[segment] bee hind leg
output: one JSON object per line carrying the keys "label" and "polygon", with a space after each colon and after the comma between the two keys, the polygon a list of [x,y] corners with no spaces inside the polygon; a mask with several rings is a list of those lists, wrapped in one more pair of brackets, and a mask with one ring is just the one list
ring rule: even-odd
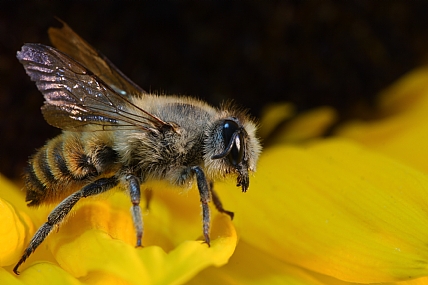
{"label": "bee hind leg", "polygon": [[71,210],[76,203],[82,198],[99,194],[104,192],[114,187],[119,183],[116,177],[112,177],[110,178],[102,178],[97,180],[92,183],[87,185],[80,190],[72,194],[66,198],[56,207],[52,211],[47,218],[47,222],[42,225],[37,231],[34,235],[20,260],[18,262],[13,269],[13,272],[19,276],[18,268],[36,249],[44,240],[52,230],[55,226],[59,225]]}
{"label": "bee hind leg", "polygon": [[124,178],[128,188],[131,199],[132,204],[133,204],[131,209],[132,213],[133,221],[136,232],[137,238],[136,246],[141,248],[142,244],[143,228],[143,223],[142,214],[140,206],[140,199],[141,195],[140,190],[140,183],[137,177],[133,175],[129,174],[124,176]]}

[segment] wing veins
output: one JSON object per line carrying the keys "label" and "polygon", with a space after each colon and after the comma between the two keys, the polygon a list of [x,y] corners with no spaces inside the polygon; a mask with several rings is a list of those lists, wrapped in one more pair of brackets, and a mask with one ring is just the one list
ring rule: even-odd
{"label": "wing veins", "polygon": [[[33,81],[35,81],[38,88],[45,96],[45,117],[48,122],[60,128],[78,130],[79,126],[91,125],[113,126],[112,121],[119,127],[121,121],[147,131],[154,131],[166,125],[173,126],[146,111],[133,103],[126,97],[118,93],[101,79],[83,66],[66,55],[53,48],[39,44],[26,44],[18,54],[18,58],[24,66]],[[142,113],[142,115],[129,111],[123,108],[130,108]],[[56,117],[63,119],[54,123]],[[66,117],[78,121],[73,123]]]}

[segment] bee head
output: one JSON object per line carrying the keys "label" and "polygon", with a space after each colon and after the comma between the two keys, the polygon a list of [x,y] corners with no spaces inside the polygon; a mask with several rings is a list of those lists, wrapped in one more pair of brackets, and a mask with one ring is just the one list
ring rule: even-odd
{"label": "bee head", "polygon": [[237,173],[237,186],[241,186],[244,193],[249,187],[249,171],[255,171],[256,163],[261,149],[260,144],[255,135],[256,128],[254,123],[247,118],[239,119],[236,117],[228,117],[217,120],[209,130],[205,140],[205,155],[204,157],[208,172],[212,176],[224,176],[230,173]]}

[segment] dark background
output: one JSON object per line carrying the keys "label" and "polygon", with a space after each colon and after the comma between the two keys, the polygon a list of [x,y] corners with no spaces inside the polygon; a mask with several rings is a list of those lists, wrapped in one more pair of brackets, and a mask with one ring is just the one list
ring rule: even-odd
{"label": "dark background", "polygon": [[0,13],[0,172],[12,178],[18,178],[28,157],[49,138],[60,132],[43,121],[40,109],[43,99],[14,56],[24,42],[37,42],[48,44],[47,30],[51,25],[60,26],[54,17],[58,17],[66,22],[80,35],[109,58],[128,76],[147,91],[193,95],[215,105],[223,100],[232,98],[241,105],[250,109],[252,114],[258,116],[263,106],[269,102],[292,101],[300,111],[322,105],[331,105],[338,109],[342,120],[357,116],[375,109],[374,99],[377,92],[414,67],[425,63],[428,49],[428,1],[393,0],[389,1],[349,1],[165,1],[76,1],[72,2],[48,1],[1,1]]}

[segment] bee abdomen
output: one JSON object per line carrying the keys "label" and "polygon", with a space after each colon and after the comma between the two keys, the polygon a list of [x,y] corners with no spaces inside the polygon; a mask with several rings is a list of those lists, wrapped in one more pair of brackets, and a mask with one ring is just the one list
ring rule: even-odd
{"label": "bee abdomen", "polygon": [[25,181],[27,193],[26,200],[29,206],[34,206],[59,200],[82,187],[90,180],[98,176],[116,160],[116,153],[110,148],[103,145],[95,144],[92,149],[85,149],[83,140],[80,136],[72,134],[68,135],[63,134],[51,140],[34,155],[30,160],[25,175]]}

